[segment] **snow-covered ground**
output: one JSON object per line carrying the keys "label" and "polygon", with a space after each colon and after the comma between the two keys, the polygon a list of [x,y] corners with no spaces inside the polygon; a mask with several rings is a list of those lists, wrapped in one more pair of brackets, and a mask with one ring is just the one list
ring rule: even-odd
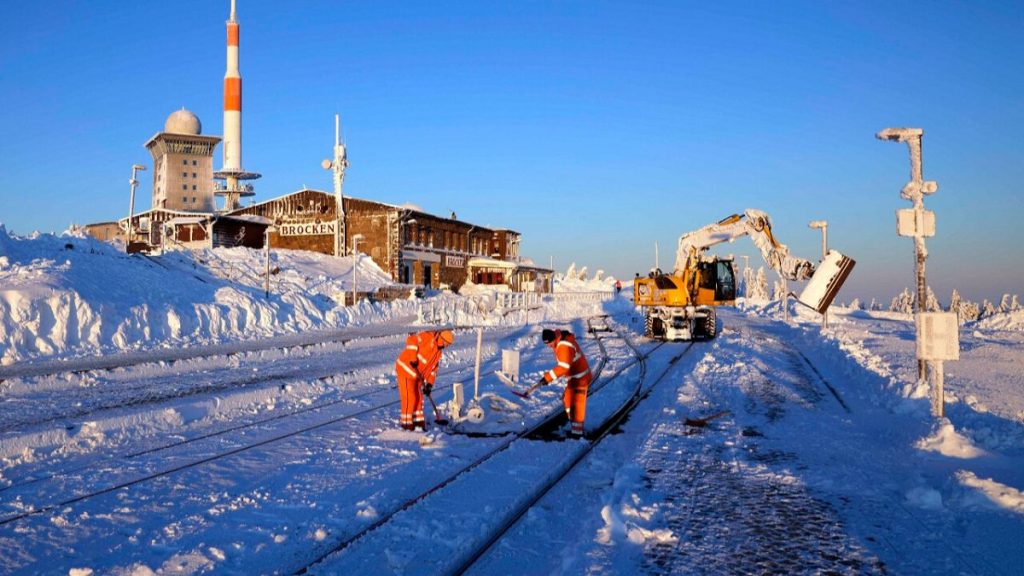
{"label": "snow-covered ground", "polygon": [[[473,396],[477,329],[482,326],[480,394],[484,420],[424,434],[398,431],[393,363],[408,331],[421,329],[419,303],[362,304],[356,312],[338,305],[331,292],[346,289],[347,262],[281,253],[279,284],[268,302],[259,282],[213,273],[213,261],[256,272],[262,255],[243,251],[164,255],[156,264],[85,239],[47,236],[16,240],[0,233],[0,345],[8,362],[0,371],[0,572],[17,574],[290,573],[306,568],[316,574],[444,574],[467,567],[473,574],[735,574],[739,573],[1024,574],[1024,322],[1013,313],[967,325],[961,332],[961,360],[945,363],[946,419],[931,418],[926,390],[915,382],[913,322],[903,314],[832,308],[829,331],[822,332],[817,318],[794,306],[792,323],[781,322],[779,304],[719,309],[720,335],[711,342],[656,344],[640,337],[643,322],[625,295],[569,291],[547,298],[532,310],[498,310],[448,294],[428,300],[459,313],[455,345],[446,353],[434,396],[446,411],[454,382]],[[494,376],[504,348],[521,351],[521,381],[528,385],[554,363],[538,334],[546,327],[573,329],[599,375],[587,409],[589,433],[638,389],[647,394],[624,422],[596,444],[520,434],[560,408],[561,385],[542,387],[530,399],[520,399]],[[612,331],[589,334],[587,319],[605,313]],[[408,502],[501,447],[489,458],[415,502]],[[477,559],[474,551],[503,526],[512,526]],[[168,331],[170,316],[197,319]],[[537,499],[520,518],[509,515]]]}

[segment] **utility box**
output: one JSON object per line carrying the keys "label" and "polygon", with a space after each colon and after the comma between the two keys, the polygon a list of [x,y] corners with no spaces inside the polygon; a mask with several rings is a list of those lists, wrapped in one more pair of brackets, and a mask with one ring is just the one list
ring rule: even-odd
{"label": "utility box", "polygon": [[934,212],[929,210],[901,209],[896,211],[897,217],[897,231],[899,236],[910,237],[934,237],[936,228]]}
{"label": "utility box", "polygon": [[917,358],[921,360],[931,360],[938,361],[959,359],[959,328],[957,314],[948,312],[925,312],[917,314]]}
{"label": "utility box", "polygon": [[517,350],[510,350],[502,349],[502,372],[515,382],[519,382],[520,358],[520,352]]}

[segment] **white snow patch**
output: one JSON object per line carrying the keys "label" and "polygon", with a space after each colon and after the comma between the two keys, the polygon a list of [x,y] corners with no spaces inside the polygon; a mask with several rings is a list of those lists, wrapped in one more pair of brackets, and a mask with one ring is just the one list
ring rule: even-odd
{"label": "white snow patch", "polygon": [[982,479],[972,472],[964,470],[959,470],[956,475],[962,485],[975,489],[997,508],[1008,510],[1017,514],[1024,515],[1024,492],[1015,488],[997,482],[990,478]]}
{"label": "white snow patch", "polygon": [[915,446],[922,450],[938,453],[948,457],[967,459],[975,458],[986,455],[986,451],[976,447],[966,438],[958,433],[948,420],[937,426],[936,430],[929,436],[918,441]]}

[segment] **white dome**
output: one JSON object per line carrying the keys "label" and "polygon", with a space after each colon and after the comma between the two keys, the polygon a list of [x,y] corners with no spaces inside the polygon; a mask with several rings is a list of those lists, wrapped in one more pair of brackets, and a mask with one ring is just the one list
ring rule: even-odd
{"label": "white dome", "polygon": [[169,133],[178,134],[197,135],[201,134],[201,124],[199,118],[189,110],[183,109],[176,111],[169,115],[165,123],[164,132]]}

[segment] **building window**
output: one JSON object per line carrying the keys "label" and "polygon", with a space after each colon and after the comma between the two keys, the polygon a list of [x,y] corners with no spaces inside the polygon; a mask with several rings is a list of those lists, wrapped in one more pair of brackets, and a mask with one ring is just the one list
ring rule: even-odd
{"label": "building window", "polygon": [[183,158],[183,165],[187,165],[187,160],[184,160]]}
{"label": "building window", "polygon": [[194,195],[192,198],[192,203],[195,204],[197,203],[197,199]]}
{"label": "building window", "polygon": [[197,185],[193,185],[192,188],[193,191],[197,190]]}
{"label": "building window", "polygon": [[183,190],[187,190],[187,185],[185,184],[183,184],[182,187]]}
{"label": "building window", "polygon": [[187,178],[188,174],[187,172],[182,172],[182,176],[183,178]]}
{"label": "building window", "polygon": [[187,197],[183,197],[183,203],[186,204],[188,203],[188,199]]}
{"label": "building window", "polygon": [[195,166],[197,165],[197,161],[196,160],[192,160],[192,165]]}
{"label": "building window", "polygon": [[197,174],[196,173],[192,173],[192,178],[196,178],[197,176]]}

